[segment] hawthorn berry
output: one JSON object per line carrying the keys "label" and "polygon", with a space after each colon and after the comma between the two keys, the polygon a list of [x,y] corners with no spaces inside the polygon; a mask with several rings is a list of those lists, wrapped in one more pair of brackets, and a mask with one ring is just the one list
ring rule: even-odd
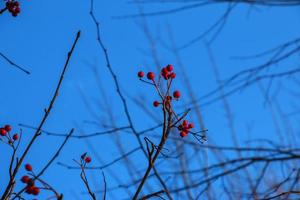
{"label": "hawthorn berry", "polygon": [[173,92],[173,97],[175,98],[179,98],[181,96],[180,91],[177,90]]}
{"label": "hawthorn berry", "polygon": [[19,6],[20,6],[19,2],[14,0],[9,0],[6,2],[6,6],[8,10],[12,15],[12,16],[16,17],[20,12],[21,11]]}
{"label": "hawthorn berry", "polygon": [[188,124],[188,121],[187,120],[183,120],[182,126],[183,125],[185,128]]}
{"label": "hawthorn berry", "polygon": [[19,135],[18,134],[14,134],[12,138],[13,138],[14,142],[15,141],[19,139]]}
{"label": "hawthorn berry", "polygon": [[33,191],[35,187],[33,186],[28,186],[27,188],[26,186],[26,191],[24,191],[28,194],[33,194]]}
{"label": "hawthorn berry", "polygon": [[28,183],[30,180],[29,176],[26,175],[22,177],[21,180],[23,183]]}
{"label": "hawthorn berry", "polygon": [[169,71],[167,70],[168,69],[164,67],[163,69],[162,67],[161,74],[164,78],[166,80],[170,79],[169,78]]}
{"label": "hawthorn berry", "polygon": [[6,136],[7,132],[4,128],[0,128],[0,135],[2,136]]}
{"label": "hawthorn berry", "polygon": [[27,186],[34,186],[35,184],[34,180],[30,178],[27,183]]}
{"label": "hawthorn berry", "polygon": [[169,66],[168,64],[166,68],[167,70],[167,71],[171,72],[173,69],[173,67],[170,63]]}
{"label": "hawthorn berry", "polygon": [[168,68],[162,68],[161,72],[162,74],[166,74],[170,72],[166,69]]}
{"label": "hawthorn berry", "polygon": [[138,77],[141,78],[145,77],[144,76],[144,72],[143,71],[139,71],[138,73]]}
{"label": "hawthorn berry", "polygon": [[158,107],[160,103],[158,101],[154,101],[153,104],[154,107]]}
{"label": "hawthorn berry", "polygon": [[25,167],[26,170],[28,171],[32,171],[32,166],[30,164],[26,164]]}
{"label": "hawthorn berry", "polygon": [[189,130],[195,126],[193,124],[188,122],[187,120],[183,120],[182,122],[183,123],[178,126],[178,130],[180,131],[180,136],[183,137],[187,136],[187,134],[191,131]]}
{"label": "hawthorn berry", "polygon": [[183,137],[187,136],[187,132],[185,131],[181,131],[180,134],[181,137]]}
{"label": "hawthorn berry", "polygon": [[14,11],[14,12],[18,14],[19,12],[20,14],[20,10],[21,11],[19,7],[16,7]]}
{"label": "hawthorn berry", "polygon": [[33,195],[38,195],[40,193],[40,189],[37,187],[33,187],[32,192]]}
{"label": "hawthorn berry", "polygon": [[152,72],[148,72],[147,74],[147,78],[150,80],[153,80],[155,76],[156,75]]}
{"label": "hawthorn berry", "polygon": [[85,162],[88,163],[92,162],[91,161],[91,156],[90,158],[89,156],[85,158]]}
{"label": "hawthorn berry", "polygon": [[169,76],[170,77],[173,79],[177,76],[176,75],[173,71]]}
{"label": "hawthorn berry", "polygon": [[4,128],[7,132],[10,132],[11,130],[12,129],[10,125],[5,125]]}
{"label": "hawthorn berry", "polygon": [[188,126],[189,129],[193,128],[194,126],[193,122],[192,124],[191,122]]}

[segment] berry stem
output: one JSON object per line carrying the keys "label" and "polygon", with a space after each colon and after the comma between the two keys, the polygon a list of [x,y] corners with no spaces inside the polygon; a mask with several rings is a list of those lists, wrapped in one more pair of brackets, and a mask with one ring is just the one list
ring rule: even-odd
{"label": "berry stem", "polygon": [[12,189],[14,185],[15,179],[15,177],[23,161],[31,147],[35,141],[41,133],[41,130],[45,122],[48,117],[56,99],[57,99],[58,93],[64,77],[64,75],[68,66],[70,58],[71,58],[72,54],[80,36],[80,31],[78,31],[77,35],[71,49],[68,54],[67,59],[63,68],[60,78],[53,96],[47,109],[46,110],[44,115],[35,133],[24,151],[16,165],[13,171],[12,175],[10,175],[9,182],[1,198],[2,199],[8,199],[11,195]]}

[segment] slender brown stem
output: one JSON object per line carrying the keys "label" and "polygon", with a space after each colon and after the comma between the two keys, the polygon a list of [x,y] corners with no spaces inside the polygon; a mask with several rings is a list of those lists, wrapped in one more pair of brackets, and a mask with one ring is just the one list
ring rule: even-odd
{"label": "slender brown stem", "polygon": [[149,158],[148,166],[142,179],[137,189],[133,198],[133,200],[136,200],[144,185],[151,171],[154,166],[155,162],[164,146],[164,145],[166,142],[171,129],[172,119],[172,110],[168,112],[164,103],[163,105],[164,123],[162,135],[160,142],[156,151],[153,157],[152,158],[150,153]]}
{"label": "slender brown stem", "polygon": [[[39,177],[43,175],[45,172],[50,166],[59,155],[61,151],[65,145],[66,143],[72,135],[74,131],[74,129],[71,129],[67,136],[66,137],[63,142],[60,146],[56,152],[44,167],[39,173],[36,174],[33,180],[34,181],[35,179],[39,179]],[[18,192],[12,200],[16,199],[17,197],[21,195],[21,193],[25,191],[26,187],[23,188],[23,189]]]}
{"label": "slender brown stem", "polygon": [[20,158],[15,167],[11,176],[8,184],[3,194],[1,199],[5,199],[4,200],[8,199],[11,194],[11,189],[15,180],[15,177],[22,163],[33,144],[36,140],[41,134],[41,130],[52,109],[59,92],[63,79],[71,57],[78,40],[80,36],[80,31],[78,31],[74,42],[72,46],[70,51],[68,53],[67,59],[63,68],[60,78],[53,96],[48,107],[45,111],[45,113],[38,127],[29,143]]}

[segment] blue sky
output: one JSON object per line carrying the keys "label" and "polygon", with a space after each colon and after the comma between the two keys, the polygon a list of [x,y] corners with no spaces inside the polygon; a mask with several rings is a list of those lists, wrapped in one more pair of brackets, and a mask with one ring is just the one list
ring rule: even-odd
{"label": "blue sky", "polygon": [[[77,31],[81,29],[82,35],[72,57],[57,101],[44,127],[45,130],[60,133],[66,133],[74,127],[77,134],[105,130],[110,127],[126,126],[127,123],[120,100],[116,93],[113,81],[105,66],[104,56],[96,41],[96,30],[89,14],[90,1],[25,1],[21,0],[21,14],[14,19],[8,12],[0,16],[0,52],[32,72],[29,76],[10,66],[4,59],[0,58],[0,72],[2,79],[0,86],[1,95],[0,102],[0,125],[12,124],[15,132],[20,129],[19,123],[37,126],[43,115],[43,109],[48,105],[67,55]],[[142,97],[152,113],[156,113],[151,103],[156,97],[153,89],[137,80],[135,73],[141,69],[145,71],[158,69],[151,53],[151,46],[140,25],[145,25],[145,19],[138,18],[130,19],[115,19],[114,17],[140,12],[136,4],[130,4],[126,1],[95,1],[95,14],[100,23],[102,38],[109,52],[111,62],[127,100],[136,128],[142,130],[157,123],[132,101],[131,97]],[[232,59],[232,57],[253,55],[277,46],[287,41],[299,37],[299,7],[289,8],[255,7],[250,10],[248,6],[238,5],[233,10],[221,32],[212,45],[212,49],[222,78],[227,78],[239,71],[262,64],[268,57],[245,60]],[[183,45],[209,28],[227,8],[225,4],[202,7],[173,14],[146,18],[147,25],[155,43],[160,66],[173,63],[176,71],[178,64],[175,55],[165,48],[165,44],[171,46],[170,33],[178,47]],[[259,91],[257,84],[228,98],[234,115],[235,126],[238,131],[238,138],[241,143],[249,139],[268,138],[278,142],[268,107]],[[92,154],[93,160],[92,164],[96,166],[106,163],[120,155],[112,138],[118,137],[126,152],[137,146],[132,133],[118,133],[114,136],[101,136],[85,140],[72,139],[67,144],[57,161],[73,165],[72,158],[78,158],[85,151],[91,152],[90,145],[96,150],[101,161]],[[180,51],[180,55],[193,90],[198,98],[209,92],[217,86],[204,42],[211,37],[207,37]],[[218,102],[202,108],[205,124],[209,131],[207,136],[220,145],[227,146],[232,144],[222,104]],[[43,178],[64,194],[67,199],[73,199],[72,194],[76,194],[81,200],[84,188],[79,179],[79,171],[73,171],[54,164]],[[63,139],[44,135],[33,147],[26,160],[38,169],[48,160]],[[111,171],[125,183],[130,176],[124,167],[124,163],[121,162],[104,171],[110,188],[119,184],[110,173]],[[298,103],[284,90],[279,96],[278,100],[285,114],[299,108]],[[0,172],[0,185],[4,184],[8,178],[6,168],[10,150],[1,143]],[[142,6],[146,13],[180,6],[182,4],[151,4]],[[180,73],[174,86],[183,92],[182,105],[191,101],[183,85]],[[269,71],[280,72],[286,65],[290,69],[298,67],[297,56]],[[283,78],[272,86],[271,95],[279,86],[294,91],[295,86]],[[102,188],[101,172],[91,172],[92,186],[98,190]],[[140,152],[132,155],[139,170],[147,165]],[[33,134],[32,130],[24,128],[22,148]],[[290,122],[295,130],[299,129],[294,120]],[[111,120],[107,109],[111,110],[114,120]],[[87,121],[97,122],[97,125],[85,122]],[[127,193],[120,193],[126,198]],[[96,68],[99,74],[93,73]],[[0,8],[5,5],[1,1]],[[191,118],[196,113],[192,111]],[[86,106],[87,101],[91,108]],[[109,102],[109,107],[105,102]],[[199,124],[195,123],[199,129]]]}

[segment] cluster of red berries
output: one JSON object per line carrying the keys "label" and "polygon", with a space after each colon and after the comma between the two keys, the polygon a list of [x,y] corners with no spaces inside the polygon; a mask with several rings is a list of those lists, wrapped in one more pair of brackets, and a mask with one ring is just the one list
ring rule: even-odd
{"label": "cluster of red berries", "polygon": [[191,123],[187,123],[189,122],[187,120],[183,120],[182,124],[178,126],[178,130],[180,131],[180,136],[183,137],[187,136],[187,134],[191,131],[189,130],[195,126]]}
{"label": "cluster of red berries", "polygon": [[[173,72],[173,66],[169,64],[169,65],[165,66],[167,67],[162,68],[161,72],[161,76],[166,80],[170,79],[174,79],[176,76],[177,75]],[[154,72],[148,72],[147,75],[147,79],[152,80],[154,80],[155,76]],[[145,74],[144,73],[143,71],[139,71],[137,75],[138,75],[139,78],[143,78]]]}
{"label": "cluster of red berries", "polygon": [[[27,184],[25,191],[27,194],[31,194],[36,196],[37,195],[40,193],[40,188],[36,187],[35,184],[34,180],[27,175],[24,175],[21,179],[21,180],[23,183]],[[32,168],[33,169],[31,165],[26,163],[25,168],[27,171],[32,172]]]}
{"label": "cluster of red berries", "polygon": [[12,0],[8,0],[6,3],[6,7],[8,10],[12,15],[12,16],[16,17],[20,12],[21,11],[20,9],[20,5],[18,1]]}
{"label": "cluster of red berries", "polygon": [[[167,66],[162,68],[161,71],[160,76],[158,80],[159,81],[161,77],[165,79],[165,80],[169,81],[167,85],[168,90],[166,95],[162,97],[162,102],[157,101],[157,100],[153,102],[153,106],[156,107],[161,106],[159,105],[164,105],[164,107],[169,113],[173,113],[174,112],[172,109],[171,103],[173,98],[177,101],[181,96],[180,90],[176,90],[173,92],[173,96],[170,96],[169,91],[169,89],[173,79],[177,76],[176,75],[173,70],[175,70],[174,69],[173,65],[169,64]],[[194,125],[186,120],[183,120],[182,124],[178,126],[178,130],[180,131],[180,136],[183,137],[187,136],[190,131],[190,129],[194,127]],[[154,86],[155,86],[159,93],[162,94],[159,90],[159,83],[155,82],[154,77],[155,79],[155,74],[152,72],[148,72],[147,75],[147,79],[152,81]],[[145,82],[145,81],[141,79],[143,78],[145,74],[143,71],[139,71],[137,75],[141,80]],[[170,81],[167,80],[171,80],[172,81]]]}
{"label": "cluster of red berries", "polygon": [[[166,80],[170,79],[174,79],[176,76],[176,75],[173,71],[174,68],[173,65],[168,64],[167,66],[162,68],[161,70],[161,74],[160,75]],[[154,81],[155,76],[154,72],[148,72],[147,75],[147,79]],[[173,92],[173,97],[176,99],[180,98],[181,94],[180,91],[177,90]],[[141,80],[144,76],[145,75],[143,71],[139,71],[137,75]],[[172,99],[172,97],[170,96],[166,96],[165,99],[165,103],[170,103]],[[153,104],[154,107],[158,107],[161,103],[157,101],[154,101]]]}
{"label": "cluster of red berries", "polygon": [[174,79],[176,76],[177,75],[173,72],[172,72],[173,70],[173,66],[169,64],[170,65],[168,65],[165,67],[161,69],[161,76],[166,80],[170,79]]}
{"label": "cluster of red berries", "polygon": [[6,136],[10,142],[11,142],[15,141],[19,139],[19,135],[17,134],[13,134],[15,135],[11,136],[10,133],[12,129],[13,128],[9,125],[5,125],[5,126],[0,128],[0,135],[4,137]]}
{"label": "cluster of red berries", "polygon": [[81,160],[85,163],[90,163],[91,161],[91,157],[87,156],[87,153],[85,153],[81,155]]}

